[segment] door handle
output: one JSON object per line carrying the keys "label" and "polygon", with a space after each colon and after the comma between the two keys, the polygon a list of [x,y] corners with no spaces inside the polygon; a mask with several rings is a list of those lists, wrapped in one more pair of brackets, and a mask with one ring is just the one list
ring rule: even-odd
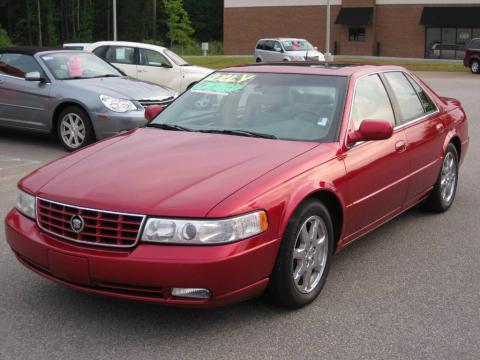
{"label": "door handle", "polygon": [[397,153],[402,153],[407,150],[407,145],[405,141],[398,141],[395,145],[395,149]]}
{"label": "door handle", "polygon": [[444,133],[443,132],[445,128],[443,124],[442,123],[438,123],[436,126],[436,130],[440,133]]}

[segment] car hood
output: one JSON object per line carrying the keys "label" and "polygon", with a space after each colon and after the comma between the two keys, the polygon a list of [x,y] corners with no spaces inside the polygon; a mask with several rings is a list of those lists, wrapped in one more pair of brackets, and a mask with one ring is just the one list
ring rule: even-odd
{"label": "car hood", "polygon": [[140,81],[129,77],[117,77],[113,78],[99,78],[91,79],[65,80],[70,86],[89,91],[96,92],[100,95],[106,95],[131,100],[137,100],[156,99],[160,100],[174,96],[174,91],[162,86]]}
{"label": "car hood", "polygon": [[184,72],[189,73],[202,75],[206,76],[214,72],[214,70],[208,68],[197,66],[191,65],[193,66],[183,66],[182,68]]}
{"label": "car hood", "polygon": [[[215,134],[169,131],[151,128],[141,128],[108,140],[108,146],[102,142],[85,150],[85,155],[80,151],[42,168],[23,181],[25,186],[35,192],[37,196],[58,202],[90,208],[130,213],[163,216],[192,217],[205,217],[211,209],[233,193],[272,170],[317,146],[317,143],[274,140]],[[36,175],[40,180],[34,185]]]}

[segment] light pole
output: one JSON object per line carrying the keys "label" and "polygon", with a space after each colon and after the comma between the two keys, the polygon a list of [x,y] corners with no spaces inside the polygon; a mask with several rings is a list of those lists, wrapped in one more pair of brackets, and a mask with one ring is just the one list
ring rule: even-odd
{"label": "light pole", "polygon": [[330,52],[330,29],[331,7],[330,0],[327,0],[326,19],[326,51],[324,55],[325,57],[325,61],[332,61],[333,59],[332,55]]}
{"label": "light pole", "polygon": [[117,41],[117,17],[116,4],[116,0],[113,0],[113,31],[114,41]]}

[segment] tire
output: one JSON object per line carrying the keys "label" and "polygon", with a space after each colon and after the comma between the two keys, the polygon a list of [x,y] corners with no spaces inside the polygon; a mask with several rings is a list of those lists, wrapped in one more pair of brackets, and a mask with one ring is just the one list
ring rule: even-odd
{"label": "tire", "polygon": [[[57,137],[66,150],[72,152],[90,144],[95,141],[95,135],[89,118],[86,112],[78,106],[69,106],[60,113],[57,123]],[[74,133],[72,136],[72,130]]]}
{"label": "tire", "polygon": [[[282,240],[267,292],[267,297],[274,303],[291,309],[300,308],[312,302],[318,296],[324,285],[329,271],[334,246],[333,227],[330,215],[326,207],[320,202],[316,200],[308,200],[295,211],[288,224]],[[307,229],[307,234],[312,234],[312,226],[317,221],[319,231],[315,242],[310,244],[305,240],[303,229]],[[305,281],[310,271],[310,281]]]}
{"label": "tire", "polygon": [[450,143],[447,148],[442,162],[442,166],[437,180],[431,193],[425,203],[426,208],[432,212],[441,213],[447,211],[451,206],[455,198],[458,181],[458,154],[455,146]]}
{"label": "tire", "polygon": [[480,61],[478,60],[472,60],[470,64],[470,69],[473,74],[479,74],[480,72]]}
{"label": "tire", "polygon": [[256,63],[261,63],[262,61],[262,59],[260,58],[256,58]]}

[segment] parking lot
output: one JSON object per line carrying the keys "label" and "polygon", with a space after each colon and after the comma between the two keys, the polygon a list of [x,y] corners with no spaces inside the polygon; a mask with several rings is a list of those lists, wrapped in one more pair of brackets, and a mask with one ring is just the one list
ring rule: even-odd
{"label": "parking lot", "polygon": [[[421,77],[441,95],[460,99],[469,117],[471,142],[468,156],[461,171],[457,199],[448,213],[435,215],[414,209],[375,231],[336,256],[326,286],[317,300],[309,306],[297,311],[288,311],[257,300],[215,310],[198,310],[171,308],[86,295],[50,282],[31,272],[18,263],[5,241],[4,224],[0,225],[0,359],[135,359],[188,358],[217,359],[223,358],[374,359],[478,359],[480,355],[480,218],[479,163],[476,155],[480,150],[477,139],[480,135],[480,77],[467,73],[420,73]],[[64,151],[54,138],[0,129],[0,218],[4,218],[14,203],[16,184],[21,177],[40,165],[64,155]]]}

